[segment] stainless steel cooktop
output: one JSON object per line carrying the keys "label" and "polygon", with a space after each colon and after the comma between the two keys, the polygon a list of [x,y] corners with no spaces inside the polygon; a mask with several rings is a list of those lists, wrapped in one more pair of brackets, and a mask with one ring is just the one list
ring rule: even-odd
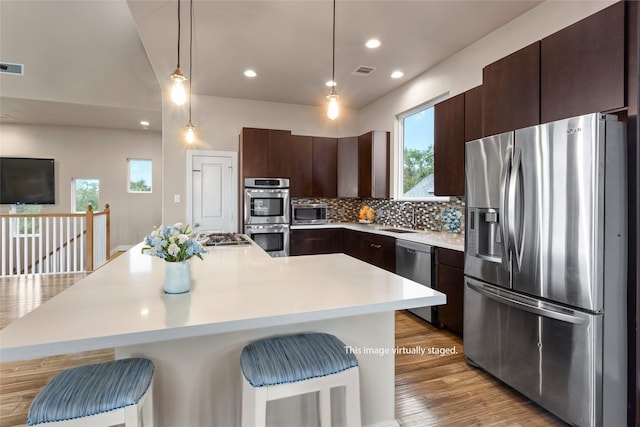
{"label": "stainless steel cooktop", "polygon": [[203,245],[206,246],[220,246],[243,245],[251,245],[251,240],[245,235],[237,233],[199,233],[196,239]]}

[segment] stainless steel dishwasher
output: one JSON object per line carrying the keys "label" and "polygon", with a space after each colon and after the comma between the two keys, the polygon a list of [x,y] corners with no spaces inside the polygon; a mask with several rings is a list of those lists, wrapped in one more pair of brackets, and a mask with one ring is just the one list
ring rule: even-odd
{"label": "stainless steel dishwasher", "polygon": [[[396,274],[422,284],[427,287],[431,288],[434,281],[434,269],[433,258],[434,248],[429,245],[396,239]],[[432,307],[420,307],[408,310],[429,322],[436,324],[436,310]]]}

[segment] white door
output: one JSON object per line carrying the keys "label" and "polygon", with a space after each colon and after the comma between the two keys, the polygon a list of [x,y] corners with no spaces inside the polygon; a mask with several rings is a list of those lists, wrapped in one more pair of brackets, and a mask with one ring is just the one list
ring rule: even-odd
{"label": "white door", "polygon": [[191,221],[194,232],[208,231],[213,232],[237,232],[237,218],[236,213],[237,207],[236,186],[234,169],[235,165],[231,156],[195,155],[192,158],[191,182],[192,186],[191,195],[192,210]]}

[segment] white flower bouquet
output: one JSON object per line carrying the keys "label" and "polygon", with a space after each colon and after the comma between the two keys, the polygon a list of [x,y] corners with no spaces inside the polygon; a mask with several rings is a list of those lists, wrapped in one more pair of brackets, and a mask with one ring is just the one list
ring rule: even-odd
{"label": "white flower bouquet", "polygon": [[172,226],[161,226],[153,231],[150,235],[146,236],[144,241],[145,245],[142,249],[142,253],[158,257],[169,262],[180,262],[188,260],[195,255],[202,260],[202,253],[206,252],[203,246],[194,239],[189,237],[190,229],[189,225],[184,226],[180,223],[177,223]]}

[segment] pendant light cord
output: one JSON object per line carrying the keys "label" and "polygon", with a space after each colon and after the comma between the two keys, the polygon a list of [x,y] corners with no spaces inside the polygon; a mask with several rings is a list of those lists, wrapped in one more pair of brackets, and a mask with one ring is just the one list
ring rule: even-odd
{"label": "pendant light cord", "polygon": [[332,50],[332,93],[335,93],[335,84],[336,86],[335,77],[335,22],[335,18],[336,0],[333,0],[333,17],[332,38],[333,45]]}
{"label": "pendant light cord", "polygon": [[190,40],[189,45],[190,43],[189,60],[189,123],[191,123],[191,101],[192,89],[191,91],[192,85],[192,56],[193,34],[193,0],[190,0]]}
{"label": "pendant light cord", "polygon": [[177,48],[177,69],[181,68],[180,67],[180,46],[181,26],[181,12],[180,14],[181,6],[181,0],[178,0],[178,7],[177,11],[178,21],[178,27]]}

